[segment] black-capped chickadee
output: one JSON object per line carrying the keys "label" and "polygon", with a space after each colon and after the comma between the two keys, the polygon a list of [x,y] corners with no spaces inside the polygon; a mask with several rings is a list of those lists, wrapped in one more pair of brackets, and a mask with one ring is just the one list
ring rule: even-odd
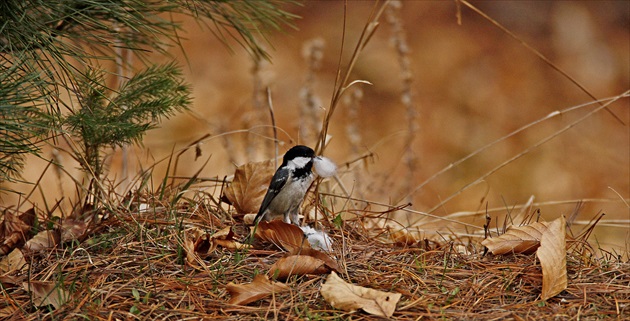
{"label": "black-capped chickadee", "polygon": [[262,220],[270,221],[282,216],[285,222],[299,225],[298,213],[307,191],[314,180],[315,175],[312,171],[315,154],[311,148],[301,145],[297,145],[288,150],[283,158],[283,162],[277,170],[274,175],[254,221],[255,226]]}

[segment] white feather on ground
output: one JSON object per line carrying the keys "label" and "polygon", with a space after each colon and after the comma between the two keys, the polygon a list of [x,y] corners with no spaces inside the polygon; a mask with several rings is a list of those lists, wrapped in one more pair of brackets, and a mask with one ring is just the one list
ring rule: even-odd
{"label": "white feather on ground", "polygon": [[322,251],[331,252],[332,250],[332,239],[323,231],[319,231],[309,226],[300,226],[310,244],[313,249],[324,250]]}

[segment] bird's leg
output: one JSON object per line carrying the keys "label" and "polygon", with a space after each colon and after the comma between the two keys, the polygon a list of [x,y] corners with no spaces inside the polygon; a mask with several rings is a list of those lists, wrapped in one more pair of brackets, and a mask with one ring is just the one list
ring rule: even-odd
{"label": "bird's leg", "polygon": [[299,220],[298,211],[299,207],[294,210],[290,212],[290,216],[291,222],[295,225],[299,226]]}

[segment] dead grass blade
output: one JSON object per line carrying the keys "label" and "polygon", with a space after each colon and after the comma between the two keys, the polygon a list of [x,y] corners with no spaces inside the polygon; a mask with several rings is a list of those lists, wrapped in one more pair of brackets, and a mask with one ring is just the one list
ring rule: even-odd
{"label": "dead grass blade", "polygon": [[534,48],[511,31],[476,7],[465,0],[457,0],[490,22],[518,42],[553,69],[560,73],[564,77],[579,88],[583,92],[599,104],[620,123],[625,126],[625,122],[620,118],[606,106],[605,106],[587,89],[574,78],[564,71],[545,56],[539,51]]}
{"label": "dead grass blade", "polygon": [[[619,95],[589,112],[566,126],[547,136],[510,158],[498,165],[471,182],[465,185],[457,191],[445,198],[438,204],[432,208],[427,212],[431,213],[445,205],[445,204],[471,187],[474,186],[483,181],[488,177],[509,164],[534,150],[577,125],[617,101],[630,95],[630,90]],[[552,113],[544,118],[545,119],[556,113]],[[447,167],[448,169],[452,168],[452,164]],[[418,189],[417,187],[414,191]]]}
{"label": "dead grass blade", "polygon": [[387,5],[387,2],[383,3],[376,1],[367,22],[362,30],[361,34],[351,56],[350,60],[347,65],[346,70],[342,72],[342,58],[343,56],[346,32],[347,0],[344,4],[343,26],[342,31],[341,48],[333,92],[330,105],[324,118],[322,127],[315,148],[316,155],[323,155],[326,145],[326,139],[330,122],[335,110],[338,105],[342,95],[351,85],[358,83],[370,83],[362,80],[349,81],[351,73],[361,53],[379,26],[379,20]]}

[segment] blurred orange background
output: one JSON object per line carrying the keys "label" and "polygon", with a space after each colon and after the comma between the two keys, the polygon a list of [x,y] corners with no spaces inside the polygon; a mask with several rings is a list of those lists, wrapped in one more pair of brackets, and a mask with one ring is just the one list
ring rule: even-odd
{"label": "blurred orange background", "polygon": [[[411,151],[416,169],[411,174],[403,159],[409,155],[404,143],[409,139],[408,111],[401,99],[403,86],[399,54],[392,41],[393,28],[384,15],[377,31],[359,58],[351,78],[368,81],[373,85],[357,84],[362,92],[354,117],[348,104],[341,103],[332,118],[329,133],[332,137],[325,154],[341,165],[371,151],[368,161],[339,169],[344,182],[354,197],[397,205],[410,200],[414,210],[426,211],[435,207],[435,215],[500,208],[490,216],[502,223],[504,215],[533,196],[545,221],[574,212],[577,200],[585,200],[577,221],[588,221],[600,213],[607,213],[591,240],[617,254],[630,250],[630,126],[630,100],[624,97],[609,107],[626,125],[602,110],[538,147],[534,147],[539,141],[561,130],[597,107],[592,104],[556,116],[502,141],[440,175],[405,199],[405,194],[442,169],[473,152],[550,113],[592,102],[591,98],[535,54],[487,20],[462,5],[460,25],[455,1],[404,1],[398,13],[406,35],[416,119]],[[182,155],[177,176],[191,176],[211,157],[201,176],[222,178],[233,173],[235,165],[272,158],[270,147],[271,123],[264,96],[262,109],[254,106],[255,79],[263,88],[270,87],[282,153],[295,142],[314,146],[313,138],[301,137],[298,130],[311,120],[300,119],[301,91],[309,83],[321,106],[314,111],[320,122],[329,107],[341,48],[344,3],[340,1],[307,1],[301,6],[286,6],[286,10],[302,17],[295,21],[296,30],[286,28],[269,36],[267,47],[273,61],[261,63],[255,73],[253,58],[233,42],[231,53],[212,33],[190,18],[182,17],[184,54],[175,46],[170,53],[184,66],[185,76],[193,88],[194,104],[191,111],[164,121],[160,129],[149,131],[142,147],[130,149],[131,175],[180,149],[209,133],[211,137],[201,145],[202,156],[195,161],[194,147]],[[503,1],[472,3],[538,51],[600,99],[619,95],[630,89],[630,1]],[[348,1],[343,70],[372,9],[372,1]],[[65,195],[67,202],[74,201],[74,184],[65,177],[60,181],[53,171],[47,171],[42,180],[48,206]],[[321,68],[314,73],[314,81],[308,79],[309,65],[303,51],[315,38],[323,43]],[[441,202],[512,157],[531,148],[531,150],[440,206]],[[34,182],[41,175],[46,161],[32,158],[23,177]],[[120,181],[121,150],[114,151],[109,178]],[[66,169],[78,178],[83,177],[66,154]],[[164,161],[155,170],[156,186],[167,168]],[[484,216],[466,216],[468,222],[482,227]],[[14,195],[2,195],[6,205],[18,203]],[[34,195],[31,200],[43,208],[41,195]],[[155,56],[155,62],[165,62],[171,58]],[[15,189],[27,192],[33,187],[22,185]],[[348,130],[354,135],[355,143],[350,142]],[[43,157],[48,158],[51,152],[46,149]],[[584,225],[572,228],[578,232]]]}

